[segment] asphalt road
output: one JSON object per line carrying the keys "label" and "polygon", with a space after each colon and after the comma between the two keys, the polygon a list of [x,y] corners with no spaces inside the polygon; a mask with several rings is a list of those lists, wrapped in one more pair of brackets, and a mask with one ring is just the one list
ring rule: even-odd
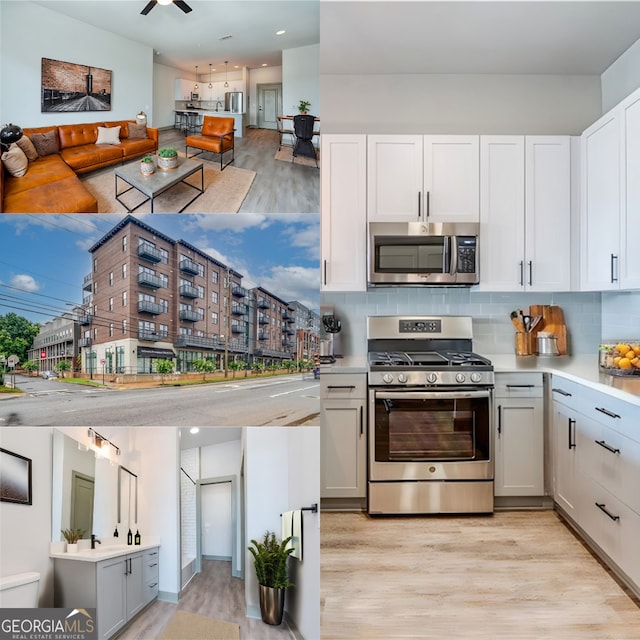
{"label": "asphalt road", "polygon": [[203,385],[132,390],[113,390],[31,378],[16,377],[17,386],[26,392],[20,397],[0,401],[0,426],[14,425],[33,426],[284,426],[300,424],[319,424],[319,381],[308,374],[295,374],[273,378],[238,380],[231,379],[227,382]]}

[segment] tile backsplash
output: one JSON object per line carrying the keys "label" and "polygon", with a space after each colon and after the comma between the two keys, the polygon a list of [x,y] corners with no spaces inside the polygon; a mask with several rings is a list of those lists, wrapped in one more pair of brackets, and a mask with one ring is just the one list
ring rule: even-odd
{"label": "tile backsplash", "polygon": [[640,340],[640,292],[631,291],[623,292],[607,292],[602,294],[602,341],[609,341],[623,339]]}
{"label": "tile backsplash", "polygon": [[[514,329],[508,314],[515,309],[527,309],[531,304],[558,305],[563,309],[568,335],[568,353],[595,353],[601,340],[601,327],[604,316],[600,293],[485,293],[473,291],[468,288],[407,288],[381,288],[361,293],[321,293],[321,304],[334,305],[336,314],[342,322],[342,340],[344,355],[366,355],[366,322],[369,315],[469,315],[473,317],[474,351],[483,354],[509,354],[514,352]],[[640,294],[634,302],[636,326],[640,310]],[[622,305],[626,303],[612,301],[611,306]]]}

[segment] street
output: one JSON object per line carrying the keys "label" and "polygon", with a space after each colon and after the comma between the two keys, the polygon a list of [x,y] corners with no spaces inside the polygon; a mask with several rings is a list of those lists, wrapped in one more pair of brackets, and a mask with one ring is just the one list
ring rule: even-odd
{"label": "street", "polygon": [[319,382],[309,374],[295,374],[272,378],[252,379],[231,379],[224,383],[131,390],[113,390],[66,383],[60,380],[53,381],[16,376],[16,386],[25,392],[22,397],[0,400],[0,426],[16,425],[31,426],[265,426],[285,426],[301,424],[319,424]]}

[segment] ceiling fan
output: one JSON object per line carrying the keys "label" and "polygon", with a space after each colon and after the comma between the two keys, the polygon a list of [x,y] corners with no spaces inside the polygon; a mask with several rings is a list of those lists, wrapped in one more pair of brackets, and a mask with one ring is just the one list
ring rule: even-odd
{"label": "ceiling fan", "polygon": [[173,4],[180,8],[184,13],[188,13],[192,11],[192,9],[187,3],[182,0],[150,0],[141,12],[141,15],[147,15],[156,4],[166,5]]}

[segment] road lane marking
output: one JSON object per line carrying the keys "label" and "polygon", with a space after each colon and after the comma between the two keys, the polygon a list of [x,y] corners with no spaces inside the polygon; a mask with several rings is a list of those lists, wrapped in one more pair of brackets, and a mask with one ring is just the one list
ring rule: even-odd
{"label": "road lane marking", "polygon": [[296,393],[310,389],[315,388],[320,385],[313,385],[311,386],[292,390],[276,394],[271,395],[268,397],[273,398],[280,396],[287,395],[292,393]]}

